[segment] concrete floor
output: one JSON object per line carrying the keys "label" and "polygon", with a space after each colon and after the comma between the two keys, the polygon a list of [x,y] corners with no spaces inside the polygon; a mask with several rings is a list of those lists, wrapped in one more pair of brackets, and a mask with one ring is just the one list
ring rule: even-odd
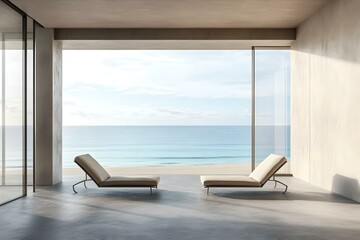
{"label": "concrete floor", "polygon": [[0,207],[0,239],[8,240],[13,239],[34,239],[38,240],[77,239],[197,239],[322,239],[360,239],[360,204],[329,193],[294,178],[288,177],[280,178],[289,184],[289,191],[286,195],[281,194],[281,188],[273,189],[270,183],[263,189],[211,189],[211,195],[207,196],[199,181],[199,176],[193,175],[163,175],[158,190],[151,196],[148,189],[98,189],[92,183],[89,189],[78,186],[79,193],[74,195],[70,186],[79,178],[67,179],[62,183],[54,187],[43,187],[38,189],[37,193]]}
{"label": "concrete floor", "polygon": [[[11,200],[22,196],[23,194],[23,190],[21,185],[17,186],[1,186],[0,184],[0,204],[2,204],[6,202],[11,201]],[[1,215],[0,217],[1,219]]]}

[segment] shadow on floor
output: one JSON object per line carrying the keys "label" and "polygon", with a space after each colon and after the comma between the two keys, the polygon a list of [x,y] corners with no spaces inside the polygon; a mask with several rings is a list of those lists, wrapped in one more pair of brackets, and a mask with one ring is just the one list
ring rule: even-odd
{"label": "shadow on floor", "polygon": [[170,188],[167,186],[163,186],[165,188],[153,189],[153,193],[151,196],[149,189],[145,188],[98,188],[93,182],[87,186],[90,188],[84,188],[83,186],[79,186],[77,194],[74,194],[72,190],[69,182],[63,182],[51,187],[40,187],[38,193],[44,191],[65,194],[79,198],[109,198],[115,200],[123,200],[145,202],[160,202],[163,200],[168,204],[172,200],[175,202],[182,202],[186,205],[188,201],[200,201],[208,199],[212,197],[246,200],[257,200],[272,201],[276,200],[285,201],[299,201],[334,202],[348,204],[357,204],[359,203],[336,194],[306,190],[302,191],[292,191],[291,189],[286,193],[282,195],[282,189],[278,188],[273,189],[269,187],[250,189],[252,188],[211,188],[209,197],[206,195],[206,191],[199,184],[199,188],[183,186],[183,187]]}
{"label": "shadow on floor", "polygon": [[241,191],[235,190],[231,192],[222,190],[221,192],[214,192],[210,194],[219,197],[229,198],[233,199],[254,200],[267,200],[274,201],[272,200],[291,201],[297,200],[306,201],[329,202],[343,203],[348,204],[359,204],[352,200],[346,198],[339,195],[330,193],[308,192],[287,192],[286,194],[282,194],[281,191],[264,191],[264,190],[256,192],[254,191]]}

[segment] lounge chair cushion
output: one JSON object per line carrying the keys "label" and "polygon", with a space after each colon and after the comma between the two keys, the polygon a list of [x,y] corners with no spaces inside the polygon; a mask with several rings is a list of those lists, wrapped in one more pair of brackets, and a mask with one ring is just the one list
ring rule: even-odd
{"label": "lounge chair cushion", "polygon": [[261,162],[249,176],[251,178],[261,183],[261,185],[265,184],[273,174],[275,174],[283,164],[287,161],[285,157],[278,155],[274,154],[270,154],[265,160]]}
{"label": "lounge chair cushion", "polygon": [[110,176],[106,170],[90,155],[89,154],[85,154],[85,155],[76,156],[75,161],[79,166],[83,168],[83,169],[95,182],[98,185],[106,180],[110,178]]}
{"label": "lounge chair cushion", "polygon": [[205,187],[210,186],[220,186],[218,187],[224,186],[245,187],[259,187],[261,186],[260,182],[257,181],[247,176],[235,175],[210,175],[206,176],[201,176],[201,181],[202,183]]}
{"label": "lounge chair cushion", "polygon": [[107,179],[103,182],[98,185],[101,187],[122,187],[129,186],[127,187],[135,186],[133,187],[140,186],[144,187],[148,186],[150,187],[153,186],[157,186],[160,180],[160,177],[156,176],[127,176],[115,177],[115,176]]}

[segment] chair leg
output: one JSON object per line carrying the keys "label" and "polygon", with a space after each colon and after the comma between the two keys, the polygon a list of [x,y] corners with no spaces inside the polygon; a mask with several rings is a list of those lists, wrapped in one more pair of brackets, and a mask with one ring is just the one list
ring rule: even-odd
{"label": "chair leg", "polygon": [[284,183],[280,181],[275,179],[275,177],[274,175],[272,180],[270,179],[269,181],[274,181],[275,183],[275,187],[277,182],[278,183],[284,186],[285,186],[285,190],[281,193],[284,194],[287,192],[288,187],[289,186]]}
{"label": "chair leg", "polygon": [[88,179],[87,178],[87,174],[85,172],[85,176],[84,187],[87,188],[86,183],[86,182]]}
{"label": "chair leg", "polygon": [[150,195],[152,195],[152,187],[150,187]]}
{"label": "chair leg", "polygon": [[278,187],[277,186],[277,182],[275,180],[275,176],[273,176],[273,178],[275,185],[274,183],[274,188]]}
{"label": "chair leg", "polygon": [[75,191],[75,186],[81,183],[84,183],[85,187],[87,188],[85,184],[86,181],[91,181],[91,179],[84,179],[86,180],[82,180],[76,183],[72,186],[74,193],[77,193],[76,189]]}
{"label": "chair leg", "polygon": [[284,195],[287,191],[288,187],[287,185],[282,183],[285,187],[286,187],[284,192],[283,193]]}
{"label": "chair leg", "polygon": [[83,180],[78,182],[72,186],[74,193],[77,193],[76,189],[75,191],[75,186],[79,184],[84,182],[84,184],[86,180]]}
{"label": "chair leg", "polygon": [[209,195],[209,189],[211,188],[207,187],[207,195]]}

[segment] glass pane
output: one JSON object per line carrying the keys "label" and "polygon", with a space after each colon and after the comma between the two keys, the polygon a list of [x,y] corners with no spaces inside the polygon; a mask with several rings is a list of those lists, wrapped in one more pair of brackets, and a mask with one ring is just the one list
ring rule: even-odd
{"label": "glass pane", "polygon": [[215,163],[225,174],[227,169],[233,173],[241,173],[248,174],[251,170],[251,50],[180,50],[140,50],[134,51],[64,50],[63,55],[63,124],[63,154],[64,174],[71,173],[68,168],[77,168],[73,161],[74,156],[88,152],[96,158],[105,166],[115,168],[121,166],[152,166],[165,167],[175,172],[180,168],[190,172],[193,165],[202,172],[211,171]]}
{"label": "glass pane", "polygon": [[290,159],[290,49],[268,49],[256,48],[255,51],[255,135],[255,157],[256,163],[259,163],[271,153],[274,153],[285,156]]}
{"label": "glass pane", "polygon": [[23,195],[23,113],[23,52],[22,29],[22,16],[2,2],[0,2],[0,27],[1,41],[0,50],[1,60],[0,64],[1,82],[1,144],[1,169],[0,173],[1,177],[0,182],[0,203],[8,201]]}

